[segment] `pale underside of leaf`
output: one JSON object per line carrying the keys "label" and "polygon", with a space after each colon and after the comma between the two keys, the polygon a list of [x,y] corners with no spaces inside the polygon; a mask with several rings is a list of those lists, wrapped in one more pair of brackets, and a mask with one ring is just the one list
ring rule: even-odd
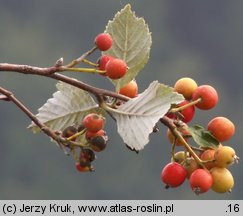
{"label": "pale underside of leaf", "polygon": [[155,125],[168,111],[173,103],[178,103],[184,100],[183,96],[173,91],[173,89],[169,87],[162,84],[158,83],[158,81],[153,81],[150,85],[144,92],[137,97],[128,101],[124,104],[120,106],[117,110],[114,110],[112,114],[116,118],[117,122],[118,132],[125,142],[130,148],[138,151],[144,148],[144,147],[149,141],[149,134],[152,133],[153,129]]}
{"label": "pale underside of leaf", "polygon": [[[101,113],[101,110],[91,96],[87,92],[65,83],[59,82],[56,87],[57,87],[58,91],[53,94],[53,98],[47,100],[47,102],[38,110],[38,114],[36,116],[40,121],[53,130],[61,131],[68,126],[73,125],[80,123],[85,116],[86,115],[91,112]],[[41,131],[33,122],[29,127],[34,133]]]}
{"label": "pale underside of leaf", "polygon": [[111,80],[114,85],[115,85],[117,90],[125,85],[130,81],[135,78],[147,62],[149,58],[150,50],[152,42],[151,34],[149,30],[148,26],[143,18],[136,17],[135,13],[131,11],[131,7],[128,3],[121,11],[117,13],[112,21],[109,21],[105,31],[111,35],[113,39],[113,45],[105,54],[111,55],[117,58],[123,59],[127,64],[129,68],[125,76],[118,80]]}

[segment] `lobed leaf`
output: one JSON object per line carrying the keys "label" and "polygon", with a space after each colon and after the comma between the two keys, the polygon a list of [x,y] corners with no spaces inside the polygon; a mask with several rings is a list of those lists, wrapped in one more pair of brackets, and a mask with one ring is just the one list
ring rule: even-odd
{"label": "lobed leaf", "polygon": [[188,127],[189,132],[191,133],[192,137],[197,144],[202,147],[217,148],[220,143],[218,141],[209,131],[205,129],[201,126],[197,125],[190,127]]}
{"label": "lobed leaf", "polygon": [[172,103],[178,103],[184,100],[183,96],[173,91],[171,87],[158,83],[158,81],[153,81],[149,86],[144,92],[137,97],[130,100],[122,105],[116,110],[111,111],[113,115],[117,121],[118,132],[123,139],[126,144],[132,149],[138,151],[144,148],[144,147],[149,141],[149,134],[152,132],[155,125],[167,112],[170,108]]}
{"label": "lobed leaf", "polygon": [[115,85],[117,90],[119,89],[135,78],[147,62],[149,58],[150,50],[152,42],[151,34],[149,30],[148,26],[143,18],[138,18],[135,14],[131,9],[131,5],[127,4],[121,11],[117,13],[112,21],[109,21],[105,31],[111,35],[113,39],[113,45],[105,54],[111,55],[117,58],[123,59],[127,64],[129,68],[125,76],[118,80],[110,80]]}

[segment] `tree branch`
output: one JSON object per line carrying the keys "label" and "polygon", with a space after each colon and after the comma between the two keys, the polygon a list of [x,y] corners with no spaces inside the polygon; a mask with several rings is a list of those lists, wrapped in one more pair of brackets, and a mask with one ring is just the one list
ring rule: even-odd
{"label": "tree branch", "polygon": [[5,95],[0,95],[0,100],[9,101],[9,98]]}
{"label": "tree branch", "polygon": [[[104,97],[108,96],[125,101],[129,101],[127,100],[131,99],[127,97],[108,90],[97,88],[93,86],[87,84],[78,80],[64,75],[56,72],[62,72],[67,71],[72,67],[76,65],[82,61],[86,57],[93,52],[97,48],[93,48],[93,49],[83,55],[66,66],[62,66],[63,59],[58,60],[54,66],[50,67],[39,67],[27,65],[12,64],[6,63],[0,63],[0,71],[17,72],[17,73],[26,74],[37,75],[46,77],[61,81],[93,94],[96,98],[99,104],[100,104]],[[1,87],[0,88],[0,100],[11,101],[25,113],[43,132],[57,142],[61,148],[65,145],[66,146],[71,145],[76,143],[70,141],[68,142],[38,120],[38,118],[22,103],[9,91]]]}
{"label": "tree branch", "polygon": [[[64,82],[71,85],[88,92],[95,96],[100,105],[102,105],[101,100],[104,96],[108,96],[125,101],[128,101],[130,98],[127,97],[108,90],[97,88],[93,86],[89,85],[78,80],[64,75],[57,72],[62,72],[67,71],[71,68],[79,63],[87,56],[93,52],[95,49],[94,47],[92,50],[86,53],[66,66],[64,66],[57,64],[51,67],[45,68],[38,67],[26,65],[11,64],[5,63],[0,63],[0,71],[19,72],[17,73],[37,75],[47,77]],[[64,144],[66,140],[62,139],[54,132],[39,121],[34,114],[31,113],[29,109],[22,104],[12,93],[1,87],[0,88],[0,100],[4,100],[11,101],[23,111],[43,132],[54,140],[62,147],[63,146],[59,144]],[[198,164],[204,167],[204,165],[201,160],[192,149],[184,139],[171,119],[165,116],[159,120],[171,130],[175,137],[181,141],[183,145],[192,156]]]}
{"label": "tree branch", "polygon": [[59,71],[60,69],[60,67],[52,66],[54,67],[44,68],[38,67],[26,65],[12,64],[4,63],[0,63],[0,71],[19,72],[17,73],[29,74],[36,75],[47,76],[54,73]]}
{"label": "tree branch", "polygon": [[13,95],[13,93],[1,87],[0,88],[0,93],[4,95],[8,98],[8,100],[12,102],[21,110],[39,127],[43,132],[54,140],[60,145],[61,141],[61,138],[57,135],[56,135],[54,131],[53,131],[38,120],[34,114],[20,101]]}
{"label": "tree branch", "polygon": [[28,74],[43,76],[62,81],[69,84],[81,89],[85,91],[87,91],[94,95],[96,98],[101,96],[99,95],[108,96],[115,98],[125,101],[129,100],[129,98],[125,96],[118,94],[114,92],[103,89],[97,88],[93,86],[87,84],[78,80],[61,74],[56,72],[62,72],[64,71],[63,67],[55,66],[50,67],[48,68],[44,68],[26,65],[11,64],[5,63],[0,63],[0,71],[17,72],[17,73]]}

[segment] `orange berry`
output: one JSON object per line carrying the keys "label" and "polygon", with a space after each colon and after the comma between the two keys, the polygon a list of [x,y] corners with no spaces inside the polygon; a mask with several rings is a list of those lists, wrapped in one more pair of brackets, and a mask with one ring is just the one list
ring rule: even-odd
{"label": "orange berry", "polygon": [[209,161],[211,162],[204,163],[204,164],[207,169],[211,169],[211,168],[215,167],[216,164],[214,160],[215,159],[214,157],[215,153],[215,149],[208,149],[206,150],[202,153],[200,157],[201,159],[201,160],[205,161]]}
{"label": "orange berry", "polygon": [[234,135],[235,131],[235,127],[233,123],[228,119],[224,117],[217,117],[213,119],[208,123],[208,124],[207,128],[218,141],[221,142],[228,140]]}
{"label": "orange berry", "polygon": [[125,95],[126,96],[132,98],[136,97],[138,93],[138,86],[135,80],[133,80],[131,81],[124,86],[119,90],[119,94]]}
{"label": "orange berry", "polygon": [[185,77],[180,79],[175,83],[174,87],[174,91],[175,91],[181,94],[188,100],[190,100],[192,97],[192,95],[197,88],[198,86],[196,82],[192,79],[187,77]]}

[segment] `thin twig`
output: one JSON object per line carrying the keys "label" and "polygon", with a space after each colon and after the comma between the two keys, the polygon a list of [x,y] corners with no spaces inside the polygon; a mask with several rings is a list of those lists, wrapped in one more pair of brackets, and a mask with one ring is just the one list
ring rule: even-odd
{"label": "thin twig", "polygon": [[0,93],[4,95],[12,102],[21,110],[39,127],[43,132],[54,140],[60,145],[61,141],[61,138],[54,133],[56,132],[53,131],[38,120],[36,116],[20,101],[13,95],[13,93],[1,87],[0,88]]}
{"label": "thin twig", "polygon": [[72,62],[65,66],[66,67],[71,68],[75,66],[80,63],[90,55],[96,50],[97,50],[97,47],[96,46],[94,47],[90,50],[85,53],[78,58],[72,61]]}
{"label": "thin twig", "polygon": [[164,117],[160,119],[161,124],[162,123],[170,129],[173,134],[176,138],[177,139],[180,141],[189,153],[201,167],[205,168],[205,167],[202,161],[198,156],[192,149],[189,144],[188,144],[180,133],[177,129],[176,125],[174,124],[173,120],[172,120],[166,116],[164,116]]}
{"label": "thin twig", "polygon": [[0,100],[7,101],[9,101],[9,98],[5,95],[0,95]]}

